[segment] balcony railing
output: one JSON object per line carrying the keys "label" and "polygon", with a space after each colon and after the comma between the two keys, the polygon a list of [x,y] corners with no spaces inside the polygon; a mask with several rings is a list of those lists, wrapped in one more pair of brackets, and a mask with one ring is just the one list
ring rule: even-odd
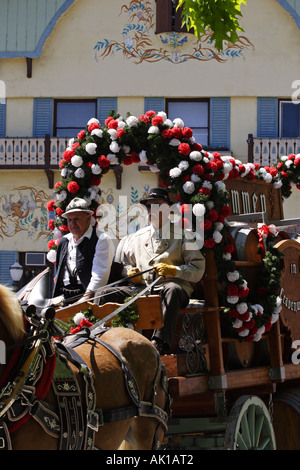
{"label": "balcony railing", "polygon": [[278,157],[291,154],[296,154],[300,153],[300,139],[294,138],[259,138],[255,137],[254,138],[252,134],[248,134],[248,161],[250,162],[257,163],[261,166],[273,166],[277,163]]}
{"label": "balcony railing", "polygon": [[53,169],[57,169],[63,154],[68,144],[68,138],[51,138],[48,134],[43,138],[26,137],[18,138],[0,138],[0,168],[12,169],[21,168]]}

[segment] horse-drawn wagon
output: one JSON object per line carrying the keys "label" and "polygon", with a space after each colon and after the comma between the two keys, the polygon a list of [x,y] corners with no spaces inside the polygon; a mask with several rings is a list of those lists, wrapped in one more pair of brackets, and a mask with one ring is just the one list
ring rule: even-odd
{"label": "horse-drawn wagon", "polygon": [[[234,214],[239,195],[238,185],[227,186],[231,196],[230,239],[234,247],[235,267],[243,271],[243,275],[252,291],[267,296],[267,287],[261,284],[266,272],[261,233],[257,228],[257,222],[263,221],[266,228],[269,223],[278,227],[272,235],[271,249],[276,250],[277,258],[270,271],[276,270],[277,288],[280,284],[280,291],[275,294],[282,304],[278,320],[264,328],[257,341],[250,336],[246,342],[229,325],[222,294],[225,285],[220,281],[218,261],[212,249],[205,249],[206,269],[202,281],[195,288],[195,296],[186,308],[181,310],[174,341],[170,353],[161,356],[167,372],[170,396],[172,400],[171,413],[164,445],[168,449],[300,449],[300,358],[297,351],[300,339],[299,319],[300,301],[298,292],[300,259],[300,243],[295,239],[298,229],[297,220],[282,220],[281,192],[269,193],[269,186],[262,183],[247,186],[244,181],[242,189],[244,194],[248,190],[256,204],[256,212]],[[160,327],[162,321],[159,296],[145,295],[136,300],[138,318],[134,327],[148,337],[151,329]],[[107,326],[120,307],[116,304],[106,304],[100,307],[91,301],[79,306],[75,304],[68,307],[57,309],[56,317],[64,322],[81,310],[90,308],[99,321],[104,319]],[[265,283],[272,282],[272,277],[266,276]],[[260,308],[259,296],[255,307]],[[259,197],[253,197],[256,191]]]}

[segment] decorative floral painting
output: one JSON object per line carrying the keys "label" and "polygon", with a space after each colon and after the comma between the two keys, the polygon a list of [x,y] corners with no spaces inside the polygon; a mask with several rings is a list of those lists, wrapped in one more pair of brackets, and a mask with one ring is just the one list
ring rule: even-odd
{"label": "decorative floral painting", "polygon": [[[254,46],[245,36],[240,36],[238,41],[233,45],[228,42],[223,51],[217,51],[211,41],[211,37],[212,33],[203,34],[199,41],[194,35],[185,33],[173,32],[168,32],[157,35],[154,34],[155,30],[155,14],[153,10],[153,2],[145,0],[132,0],[129,3],[122,5],[120,14],[127,15],[127,19],[122,31],[122,40],[120,41],[105,38],[98,41],[94,47],[95,57],[96,60],[100,57],[104,58],[121,52],[125,58],[131,59],[137,64],[144,62],[157,62],[163,60],[176,64],[183,63],[190,59],[204,61],[215,60],[219,62],[224,62],[231,58],[242,56],[244,50]],[[157,39],[161,44],[157,48]]]}
{"label": "decorative floral painting", "polygon": [[50,214],[47,209],[47,203],[51,197],[42,190],[39,191],[33,187],[21,186],[16,188],[10,194],[0,194],[0,239],[7,237],[12,237],[21,232],[27,235],[27,240],[35,241],[42,240],[47,240],[50,234],[48,223]]}

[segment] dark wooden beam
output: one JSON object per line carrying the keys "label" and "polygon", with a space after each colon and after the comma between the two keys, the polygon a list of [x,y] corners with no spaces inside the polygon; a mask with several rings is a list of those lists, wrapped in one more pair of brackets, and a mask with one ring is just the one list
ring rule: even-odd
{"label": "dark wooden beam", "polygon": [[30,58],[26,57],[27,73],[27,78],[32,78],[32,58]]}

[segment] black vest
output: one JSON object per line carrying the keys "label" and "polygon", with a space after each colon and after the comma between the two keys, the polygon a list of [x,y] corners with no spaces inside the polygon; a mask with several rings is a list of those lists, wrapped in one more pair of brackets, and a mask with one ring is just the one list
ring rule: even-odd
{"label": "black vest", "polygon": [[[83,241],[77,246],[76,267],[79,278],[85,290],[90,282],[92,266],[96,245],[98,241],[98,237],[95,228],[93,228],[91,238],[84,237]],[[57,267],[56,280],[54,285],[53,294],[54,297],[60,295],[60,288],[63,287],[63,279],[66,265],[68,250],[68,245],[69,241],[66,237],[62,237],[58,244],[56,265]]]}

